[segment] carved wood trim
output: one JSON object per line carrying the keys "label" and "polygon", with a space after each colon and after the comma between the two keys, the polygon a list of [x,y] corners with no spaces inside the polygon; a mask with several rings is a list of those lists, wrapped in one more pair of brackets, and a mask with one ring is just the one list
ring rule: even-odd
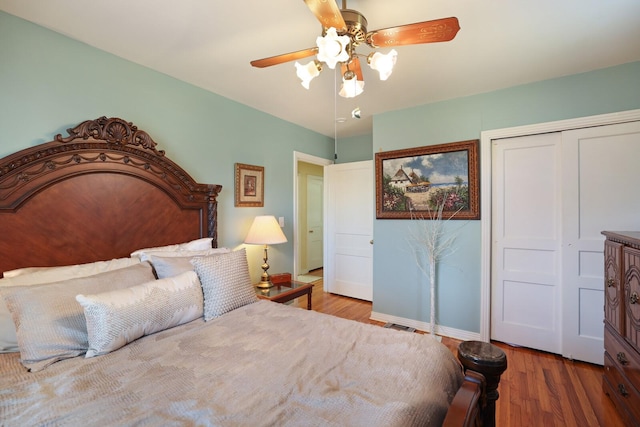
{"label": "carved wood trim", "polygon": [[151,138],[147,132],[140,130],[136,126],[131,123],[119,118],[106,118],[106,115],[94,120],[87,120],[81,123],[74,128],[67,129],[69,136],[63,138],[61,134],[56,135],[55,140],[66,143],[81,138],[85,140],[89,138],[115,144],[141,146],[142,148],[151,150],[160,156],[164,156],[165,152],[156,150],[157,143]]}

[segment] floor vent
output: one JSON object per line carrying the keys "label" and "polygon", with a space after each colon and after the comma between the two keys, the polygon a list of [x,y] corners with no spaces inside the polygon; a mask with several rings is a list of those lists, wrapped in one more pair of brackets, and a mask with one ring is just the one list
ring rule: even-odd
{"label": "floor vent", "polygon": [[388,322],[382,327],[387,328],[394,329],[409,332],[414,332],[417,330],[414,328]]}

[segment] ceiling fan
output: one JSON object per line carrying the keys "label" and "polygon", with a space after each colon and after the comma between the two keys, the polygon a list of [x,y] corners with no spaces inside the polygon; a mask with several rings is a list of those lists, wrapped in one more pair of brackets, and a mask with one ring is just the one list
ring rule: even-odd
{"label": "ceiling fan", "polygon": [[[316,58],[305,65],[296,62],[297,75],[302,81],[302,85],[309,90],[309,82],[319,75],[325,65],[332,69],[340,64],[343,83],[339,95],[349,98],[359,95],[363,91],[364,83],[359,57],[364,57],[356,52],[356,47],[365,44],[374,49],[388,47],[407,45],[451,41],[460,29],[457,17],[453,17],[421,22],[367,32],[367,19],[358,11],[346,8],[346,0],[342,0],[342,10],[334,0],[303,0],[322,25],[322,35],[317,38],[315,47],[252,61],[250,63],[253,67],[263,68],[316,55]],[[379,73],[381,80],[386,80],[392,72],[398,53],[393,49],[387,54],[374,51],[365,56],[368,65]]]}

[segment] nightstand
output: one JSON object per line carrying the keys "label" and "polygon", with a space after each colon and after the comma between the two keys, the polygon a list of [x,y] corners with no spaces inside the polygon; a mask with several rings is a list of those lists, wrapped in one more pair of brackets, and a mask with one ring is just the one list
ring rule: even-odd
{"label": "nightstand", "polygon": [[307,309],[312,310],[312,296],[313,284],[288,280],[286,281],[275,283],[273,287],[267,289],[255,288],[256,294],[260,299],[265,299],[279,303],[285,303],[302,296],[306,294],[307,296]]}

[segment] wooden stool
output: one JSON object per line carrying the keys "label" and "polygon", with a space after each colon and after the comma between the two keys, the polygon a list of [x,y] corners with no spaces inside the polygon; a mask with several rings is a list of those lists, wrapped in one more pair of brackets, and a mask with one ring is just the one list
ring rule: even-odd
{"label": "wooden stool", "polygon": [[490,343],[479,341],[464,341],[458,347],[458,358],[465,368],[481,373],[486,379],[487,400],[485,406],[483,421],[483,426],[487,427],[491,427],[495,426],[495,402],[499,398],[498,385],[500,381],[501,374],[506,370],[507,366],[506,354],[498,347]]}

